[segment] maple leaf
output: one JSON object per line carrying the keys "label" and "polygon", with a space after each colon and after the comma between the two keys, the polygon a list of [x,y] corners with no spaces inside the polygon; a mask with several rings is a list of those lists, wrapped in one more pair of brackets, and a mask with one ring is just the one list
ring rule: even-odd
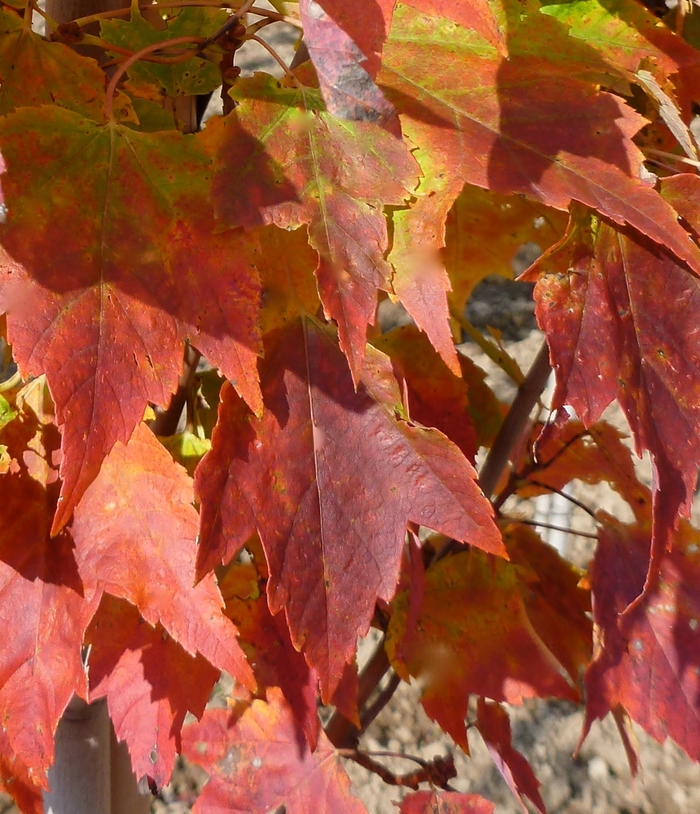
{"label": "maple leaf", "polygon": [[520,196],[503,195],[466,184],[446,215],[443,257],[451,287],[448,299],[456,314],[462,314],[474,288],[484,277],[495,274],[511,279],[513,275],[513,260],[518,250],[526,243],[538,243],[543,250],[556,243],[564,233],[568,219],[567,215]]}
{"label": "maple leaf", "polygon": [[255,686],[252,672],[238,644],[234,627],[222,612],[223,602],[213,574],[207,575],[193,588],[198,518],[193,505],[192,482],[183,469],[176,464],[146,426],[140,424],[127,445],[117,442],[104,463],[98,476],[88,489],[76,510],[72,529],[80,572],[99,586],[100,590],[132,602],[151,626],[160,623],[191,656],[200,653],[215,666],[230,673],[249,689]]}
{"label": "maple leaf", "polygon": [[193,809],[198,814],[212,814],[223,811],[237,812],[272,811],[283,805],[288,814],[367,814],[365,807],[350,793],[350,782],[333,747],[321,731],[317,749],[312,753],[304,740],[300,742],[294,717],[280,690],[271,687],[267,702],[256,700],[237,720],[232,713],[222,710],[208,710],[199,722],[183,729],[183,750],[189,759],[200,765],[211,775]]}
{"label": "maple leaf", "polygon": [[[195,30],[198,36],[206,38],[216,33],[229,20],[229,15],[221,9],[195,7],[179,9],[177,14],[166,22],[159,14],[158,20],[164,28],[157,28],[144,17],[137,3],[132,3],[131,20],[103,20],[101,24],[101,36],[107,42],[132,52],[138,51],[149,45],[189,35]],[[210,93],[221,86],[221,73],[217,65],[206,59],[194,57],[183,62],[165,63],[138,61],[129,68],[129,81],[126,88],[149,99],[162,100],[162,92],[172,97]]]}
{"label": "maple leaf", "polygon": [[325,113],[318,91],[311,88],[284,88],[271,77],[259,73],[250,79],[238,81],[232,95],[240,105],[226,118],[212,120],[198,137],[214,158],[213,196],[218,214],[227,224],[248,228],[271,223],[286,229],[308,224],[310,244],[320,253],[316,273],[321,299],[327,316],[338,323],[341,345],[347,356],[357,382],[365,350],[367,325],[374,323],[378,289],[390,290],[391,269],[384,256],[388,247],[387,226],[382,209],[385,204],[403,205],[417,181],[417,166],[405,143],[369,123],[340,121]]}
{"label": "maple leaf", "polygon": [[626,78],[645,67],[652,70],[657,79],[662,81],[675,74],[679,74],[679,78],[691,91],[693,83],[697,87],[700,56],[695,49],[667,27],[665,23],[641,5],[630,0],[612,0],[603,4],[597,0],[575,0],[567,3],[545,2],[540,13],[553,17],[568,27],[571,36],[583,41],[592,49],[598,51],[609,65]]}
{"label": "maple leaf", "polygon": [[[530,8],[521,14],[520,4],[509,20],[509,60],[504,60],[498,52],[473,33],[437,17],[426,17],[404,6],[397,6],[378,81],[398,110],[404,132],[425,154],[422,166],[428,180],[435,179],[434,199],[427,206],[434,212],[440,203],[446,213],[466,182],[497,192],[523,194],[562,211],[574,200],[586,204],[620,224],[628,223],[700,272],[700,252],[677,220],[676,212],[642,178],[644,156],[631,139],[647,121],[613,95],[599,90],[593,82],[578,75],[595,67],[590,62],[576,62],[575,40],[567,37],[565,28]],[[421,246],[420,221],[415,240]]]}
{"label": "maple leaf", "polygon": [[400,807],[400,814],[494,814],[495,810],[494,804],[475,794],[463,794],[455,792],[433,791],[420,791],[406,795],[402,801]]}
{"label": "maple leaf", "polygon": [[197,470],[195,484],[202,506],[198,570],[200,574],[233,556],[257,528],[269,565],[268,599],[273,614],[285,609],[295,647],[303,648],[308,663],[318,671],[324,700],[330,697],[356,647],[357,636],[366,633],[377,597],[389,600],[395,591],[407,520],[422,524],[495,553],[503,553],[501,538],[492,520],[491,507],[477,488],[473,467],[443,435],[405,421],[399,388],[387,358],[369,346],[362,376],[356,391],[345,360],[332,338],[311,320],[299,320],[271,338],[260,371],[266,411],[261,419],[254,419],[230,388],[225,388],[211,451]]}
{"label": "maple leaf", "polygon": [[[535,290],[537,318],[546,333],[557,383],[552,403],[555,410],[569,403],[586,427],[595,422],[613,399],[617,398],[632,430],[638,455],[646,448],[651,454],[655,475],[653,501],[654,531],[652,538],[650,577],[675,525],[679,511],[689,513],[700,457],[700,436],[696,429],[700,420],[700,347],[694,319],[700,300],[700,281],[670,256],[642,238],[600,222],[574,218],[568,239],[540,266],[543,271]],[[565,274],[558,271],[563,262],[568,270]]]}
{"label": "maple leaf", "polygon": [[260,322],[263,335],[292,321],[301,314],[315,314],[319,312],[320,304],[315,278],[311,272],[318,265],[318,253],[310,246],[306,229],[284,230],[273,225],[259,230],[260,243],[262,251],[257,263],[261,279],[261,299]]}
{"label": "maple leaf", "polygon": [[423,14],[446,18],[455,22],[467,29],[475,31],[505,55],[507,51],[503,30],[495,12],[497,5],[486,0],[472,0],[468,3],[454,3],[449,0],[406,0],[406,5],[412,6]]}
{"label": "maple leaf", "polygon": [[559,662],[541,637],[530,614],[530,578],[520,567],[473,549],[438,561],[426,571],[422,608],[414,632],[405,639],[409,595],[405,591],[396,598],[387,637],[387,651],[393,666],[405,681],[414,676],[423,682],[422,703],[427,713],[467,752],[468,744],[464,722],[471,693],[519,705],[524,698],[553,696],[577,700],[578,692],[562,677]]}
{"label": "maple leaf", "polygon": [[[43,378],[26,386],[17,396],[17,416],[0,431],[0,437],[12,461],[0,480],[3,498],[0,507],[0,623],[13,635],[5,637],[0,664],[0,720],[3,746],[0,773],[8,790],[18,801],[23,798],[25,786],[47,788],[46,774],[54,756],[53,738],[59,720],[74,693],[86,698],[87,684],[81,657],[82,636],[98,604],[94,588],[82,580],[74,557],[72,536],[66,530],[51,541],[48,533],[58,494],[58,479],[54,460],[58,452],[59,438]],[[17,782],[14,786],[4,772],[17,771]]]}
{"label": "maple leaf", "polygon": [[319,729],[317,702],[318,679],[314,670],[309,668],[302,654],[293,647],[285,619],[282,615],[272,616],[269,610],[265,590],[265,584],[253,563],[235,563],[219,586],[226,604],[226,614],[234,623],[240,634],[243,648],[253,669],[258,685],[257,695],[264,698],[267,689],[276,686],[280,688],[293,713],[296,722],[303,732],[312,751],[316,748]]}
{"label": "maple leaf", "polygon": [[624,526],[605,515],[590,575],[595,621],[601,646],[586,674],[586,713],[582,741],[593,722],[620,706],[650,735],[660,742],[671,736],[695,761],[700,760],[700,708],[698,704],[700,685],[700,665],[698,661],[700,606],[696,589],[700,578],[700,533],[682,520],[673,540],[673,550],[662,553],[657,584],[636,606],[626,610],[642,591],[647,570],[650,530],[648,525]]}
{"label": "maple leaf", "polygon": [[382,0],[371,7],[366,6],[354,7],[351,14],[343,0],[300,0],[300,11],[304,34],[304,41],[319,79],[320,89],[329,112],[342,120],[374,122],[400,137],[400,127],[395,109],[374,82],[379,63],[381,49],[389,28],[396,0]]}
{"label": "maple leaf", "polygon": [[478,448],[475,430],[470,420],[469,407],[469,387],[464,379],[455,375],[436,354],[428,339],[414,326],[409,325],[400,327],[376,339],[373,344],[391,358],[397,378],[405,380],[408,394],[408,410],[411,417],[424,425],[437,428],[455,443],[473,465]]}
{"label": "maple leaf", "polygon": [[[261,408],[257,377],[259,282],[254,262],[257,250],[256,237],[231,232],[211,234],[215,224],[206,202],[208,158],[198,151],[195,139],[172,132],[145,134],[112,123],[101,126],[66,110],[23,108],[0,121],[0,144],[8,169],[2,180],[9,216],[0,234],[5,252],[0,262],[0,307],[7,311],[8,331],[19,367],[26,377],[46,372],[63,438],[62,493],[52,532],[60,530],[116,440],[126,443],[149,401],[166,405],[182,367],[182,340],[188,335],[202,352],[227,375],[255,410]],[[29,164],[35,168],[29,178],[23,169]]]}
{"label": "maple leaf", "polygon": [[104,594],[101,604],[86,633],[85,642],[89,647],[90,701],[105,697],[117,739],[128,744],[133,770],[137,778],[151,777],[159,788],[169,782],[177,755],[181,750],[180,731],[187,712],[201,716],[220,671],[215,669],[201,656],[191,656],[169,636],[160,625],[153,627],[144,623],[137,609],[123,600]]}
{"label": "maple leaf", "polygon": [[489,702],[483,698],[479,698],[477,705],[477,713],[478,717],[476,725],[496,766],[511,790],[520,802],[523,811],[527,814],[528,810],[523,799],[526,795],[540,814],[545,814],[546,810],[539,791],[540,784],[527,760],[512,746],[510,721],[507,713],[501,705]]}
{"label": "maple leaf", "polygon": [[104,73],[94,60],[79,55],[65,44],[49,42],[31,30],[30,25],[15,11],[5,6],[0,11],[0,74],[2,81],[0,88],[0,115],[6,115],[18,107],[50,105],[56,104],[97,120],[102,120],[104,105]]}

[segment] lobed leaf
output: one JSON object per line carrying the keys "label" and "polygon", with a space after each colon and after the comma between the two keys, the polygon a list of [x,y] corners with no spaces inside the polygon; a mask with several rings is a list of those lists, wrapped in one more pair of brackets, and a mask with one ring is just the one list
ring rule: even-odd
{"label": "lobed leaf", "polygon": [[127,445],[118,442],[106,459],[98,476],[86,492],[76,511],[73,533],[76,544],[76,557],[82,574],[88,575],[100,590],[127,600],[136,606],[145,620],[154,626],[159,622],[191,656],[201,653],[211,664],[229,673],[251,690],[255,685],[253,674],[237,641],[237,630],[222,613],[223,601],[213,575],[208,575],[193,588],[198,518],[193,505],[192,482],[182,468],[178,466],[145,425],[140,424]]}
{"label": "lobed leaf", "polygon": [[350,782],[331,744],[321,731],[317,749],[312,753],[304,740],[300,741],[294,718],[280,690],[273,688],[268,691],[267,703],[258,699],[238,718],[225,710],[208,710],[200,722],[187,727],[183,733],[184,754],[210,772],[210,778],[193,809],[196,814],[211,814],[222,811],[239,812],[270,811],[284,805],[288,814],[366,814],[366,808],[350,793]]}
{"label": "lobed leaf", "polygon": [[[539,575],[530,568],[509,563],[474,549],[437,560],[426,572],[422,607],[414,633],[406,637],[406,625],[410,596],[405,592],[395,599],[387,639],[387,651],[394,668],[405,681],[410,675],[420,680],[423,686],[422,703],[427,713],[464,749],[469,750],[464,722],[471,693],[518,705],[526,698],[555,696],[577,701],[579,693],[563,676],[557,653],[568,650],[569,644],[554,627],[549,629],[550,617],[562,616],[558,629],[568,630],[569,613],[575,603],[575,586],[561,561],[557,570],[557,589],[567,596],[566,604],[557,601],[548,607],[546,615],[538,616],[535,607],[541,600],[545,606],[552,598],[541,594],[537,600]],[[585,624],[585,614],[579,608],[577,625]],[[570,662],[578,659],[571,649]],[[546,576],[550,578],[556,574],[553,569]]]}
{"label": "lobed leaf", "polygon": [[[144,134],[113,124],[102,126],[67,111],[24,108],[0,121],[0,145],[8,167],[2,182],[9,214],[0,234],[4,249],[0,264],[0,307],[7,311],[8,331],[18,364],[25,377],[46,372],[63,438],[62,495],[52,532],[60,530],[116,441],[127,442],[150,401],[166,406],[182,367],[182,340],[187,336],[230,379],[256,411],[261,406],[256,364],[260,343],[257,317],[260,287],[254,263],[258,250],[256,237],[230,232],[212,234],[215,222],[207,204],[207,159],[197,148],[195,139],[172,132]],[[25,167],[34,167],[27,177]]]}
{"label": "lobed leaf", "polygon": [[345,666],[355,652],[357,636],[367,632],[377,597],[389,600],[395,591],[407,521],[414,521],[498,554],[504,551],[489,505],[477,487],[473,467],[443,435],[405,420],[400,391],[387,358],[369,347],[364,370],[356,391],[345,360],[332,338],[312,321],[304,319],[271,336],[260,371],[266,412],[255,420],[230,388],[225,390],[211,452],[200,465],[194,482],[202,505],[198,573],[204,574],[219,562],[231,559],[257,528],[271,571],[267,589],[271,612],[285,610],[294,644],[318,673],[324,700],[331,697]]}
{"label": "lobed leaf", "polygon": [[[689,513],[700,460],[700,436],[696,429],[700,416],[700,351],[694,317],[700,304],[700,282],[673,258],[643,238],[598,221],[584,219],[574,225],[569,238],[543,267],[551,269],[540,278],[535,290],[538,320],[547,334],[557,385],[553,398],[554,409],[569,403],[586,426],[593,424],[615,397],[619,402],[633,432],[637,451],[650,450],[654,469],[652,559],[650,578],[660,552],[667,546],[679,512]],[[558,263],[566,263],[567,272],[554,271]]]}
{"label": "lobed leaf", "polygon": [[106,697],[110,716],[118,740],[126,742],[130,752],[132,768],[137,778],[150,777],[159,788],[170,781],[176,758],[181,750],[180,731],[188,711],[200,718],[220,673],[200,655],[192,656],[173,640],[160,625],[152,626],[145,623],[134,605],[104,594],[101,604],[87,632],[85,640],[89,646],[90,700]]}
{"label": "lobed leaf", "polygon": [[440,203],[446,214],[465,182],[503,194],[520,193],[557,209],[567,209],[573,200],[584,203],[619,224],[630,224],[700,273],[700,251],[689,239],[672,208],[642,178],[644,156],[631,140],[646,121],[617,97],[602,91],[585,75],[572,45],[567,65],[566,56],[551,56],[552,41],[563,52],[566,38],[562,25],[558,40],[542,15],[538,26],[531,11],[511,20],[513,44],[508,61],[470,32],[437,18],[423,16],[406,7],[398,7],[378,80],[398,109],[405,134],[427,155],[422,165],[427,177],[433,180],[433,198],[428,205],[433,212]]}
{"label": "lobed leaf", "polygon": [[384,256],[389,245],[383,205],[402,205],[417,182],[417,167],[405,143],[369,123],[341,121],[324,112],[318,91],[308,88],[284,88],[274,78],[258,73],[250,79],[238,81],[233,95],[239,105],[231,116],[210,122],[200,139],[214,159],[213,195],[217,213],[225,223],[250,229],[266,223],[293,229],[307,223],[310,243],[320,254],[316,271],[320,295],[326,315],[338,323],[341,346],[348,356],[355,382],[359,377],[365,350],[367,326],[374,323],[378,289],[389,290],[391,273]]}

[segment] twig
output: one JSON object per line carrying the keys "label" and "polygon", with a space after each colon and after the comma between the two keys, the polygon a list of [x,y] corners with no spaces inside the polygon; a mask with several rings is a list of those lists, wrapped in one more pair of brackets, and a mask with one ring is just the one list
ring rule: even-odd
{"label": "twig", "polygon": [[201,45],[203,38],[190,36],[181,37],[150,44],[134,54],[123,62],[119,66],[112,77],[106,91],[105,109],[105,113],[108,119],[114,119],[113,106],[113,99],[117,86],[123,75],[133,64],[143,57],[156,51],[178,45],[191,44]]}
{"label": "twig", "polygon": [[454,758],[450,755],[445,757],[439,756],[430,761],[424,761],[418,757],[387,752],[372,753],[414,761],[422,767],[414,772],[398,775],[372,758],[369,753],[352,749],[339,749],[338,753],[379,776],[383,781],[389,785],[401,787],[408,787],[416,791],[421,783],[428,782],[441,788],[447,788],[450,779],[456,777],[456,770],[454,764]]}
{"label": "twig", "polygon": [[401,683],[401,679],[398,674],[394,673],[391,678],[386,688],[380,692],[376,699],[366,708],[360,717],[361,727],[361,732],[365,731],[391,699]]}
{"label": "twig", "polygon": [[263,39],[255,35],[253,35],[247,38],[247,41],[254,41],[264,47],[280,66],[283,70],[286,76],[288,76],[297,88],[302,88],[301,83],[296,78],[288,66],[275,50]]}
{"label": "twig", "polygon": [[516,396],[489,452],[479,475],[479,483],[485,495],[491,497],[506,466],[511,454],[528,422],[531,410],[537,402],[546,385],[551,369],[547,344],[544,342],[526,377],[520,386]]}
{"label": "twig", "polygon": [[519,524],[550,529],[560,531],[582,537],[598,540],[598,535],[593,533],[585,532],[544,522],[529,520],[507,515],[501,515],[500,519],[515,524]]}
{"label": "twig", "polygon": [[571,502],[571,503],[584,511],[588,514],[597,522],[597,518],[595,512],[589,507],[564,491],[540,481],[532,479],[529,479],[528,483],[553,493],[557,494]]}
{"label": "twig", "polygon": [[[384,648],[383,638],[378,644],[374,652],[360,674],[358,692],[358,709],[363,708],[383,677],[390,668],[389,661]],[[360,732],[355,725],[336,710],[331,717],[325,728],[325,732],[330,741],[338,748],[354,748]],[[386,698],[385,704],[390,699]]]}

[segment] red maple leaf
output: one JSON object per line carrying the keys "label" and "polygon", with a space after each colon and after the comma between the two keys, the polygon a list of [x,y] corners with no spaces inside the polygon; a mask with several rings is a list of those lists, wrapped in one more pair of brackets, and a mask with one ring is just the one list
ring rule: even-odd
{"label": "red maple leaf", "polygon": [[424,229],[439,233],[445,214],[466,182],[500,193],[520,193],[558,209],[567,209],[572,201],[580,201],[619,224],[628,223],[700,272],[700,252],[677,221],[676,213],[642,177],[644,156],[631,139],[648,122],[616,96],[602,91],[584,75],[596,66],[572,38],[570,52],[557,58],[555,43],[562,35],[552,18],[521,15],[509,17],[508,60],[464,29],[436,17],[427,17],[405,6],[397,8],[378,81],[398,110],[404,132],[420,148],[418,156],[426,178],[420,184],[425,196],[417,202],[428,221],[411,216],[411,230],[418,246],[425,244]]}
{"label": "red maple leaf", "polygon": [[[592,425],[615,397],[620,404],[634,435],[637,452],[649,450],[654,468],[652,558],[649,579],[677,521],[678,511],[689,513],[700,460],[700,343],[695,327],[697,310],[700,305],[700,281],[683,266],[650,242],[604,223],[585,219],[572,221],[570,238],[563,240],[561,253],[553,251],[540,268],[543,272],[535,291],[538,321],[546,332],[557,380],[552,406],[571,405],[586,427]],[[565,262],[566,273],[559,272]]]}
{"label": "red maple leaf", "polygon": [[236,812],[271,811],[283,805],[289,814],[367,814],[366,809],[350,792],[350,782],[333,747],[322,732],[316,750],[311,752],[304,739],[300,740],[294,717],[279,689],[270,688],[267,702],[256,700],[238,719],[227,710],[208,710],[201,722],[183,729],[183,750],[189,759],[205,768],[211,776],[193,810],[199,814],[213,814],[223,811]]}
{"label": "red maple leaf", "polygon": [[89,645],[90,701],[106,697],[110,716],[117,738],[127,743],[133,770],[137,778],[150,777],[160,787],[169,782],[177,755],[181,750],[180,731],[188,710],[199,718],[203,712],[211,691],[220,674],[201,656],[191,656],[167,634],[160,624],[154,627],[144,622],[137,609],[127,602],[104,594],[101,605],[86,634],[85,641]]}
{"label": "red maple leaf", "polygon": [[[8,168],[2,179],[8,220],[2,228],[3,255],[0,261],[0,307],[6,311],[15,357],[25,377],[46,373],[63,436],[62,493],[52,532],[61,529],[116,440],[127,442],[149,401],[166,406],[182,369],[182,340],[187,336],[228,376],[255,411],[261,407],[255,359],[260,348],[257,321],[260,288],[255,262],[257,238],[231,232],[213,234],[214,220],[207,203],[206,157],[197,150],[195,139],[174,132],[142,133],[113,124],[99,125],[64,109],[23,108],[0,122],[0,146]],[[81,219],[76,229],[76,213],[87,210],[102,214]]]}
{"label": "red maple leaf", "polygon": [[177,465],[147,427],[141,423],[127,445],[118,441],[78,506],[72,527],[80,573],[103,591],[127,600],[137,606],[144,619],[152,625],[161,624],[190,655],[201,654],[219,669],[226,670],[244,685],[253,688],[255,684],[252,672],[238,643],[236,629],[222,612],[223,602],[213,574],[207,575],[193,588],[198,518],[193,505],[192,481],[181,467]]}
{"label": "red maple leaf", "polygon": [[[51,540],[49,531],[59,489],[56,467],[59,439],[43,378],[28,385],[17,398],[18,415],[1,430],[0,437],[11,459],[7,471],[0,476],[2,499],[0,506],[0,589],[3,599],[0,605],[0,623],[13,634],[5,638],[0,661],[0,719],[3,743],[1,776],[18,802],[24,793],[15,791],[23,785],[47,788],[46,774],[53,760],[55,731],[59,720],[74,693],[86,698],[87,682],[81,655],[82,636],[97,606],[96,590],[82,579],[75,560],[73,539],[68,529]],[[17,771],[17,786],[11,785],[7,773]]]}
{"label": "red maple leaf", "polygon": [[670,736],[695,760],[700,760],[700,629],[700,604],[697,593],[700,576],[700,533],[682,521],[674,537],[672,550],[662,553],[657,584],[635,607],[627,608],[641,594],[647,570],[650,530],[648,525],[624,526],[605,515],[591,572],[594,615],[600,647],[586,674],[586,717],[582,739],[587,734],[593,721],[620,707],[650,735],[662,743]]}
{"label": "red maple leaf", "polygon": [[204,459],[196,474],[196,487],[202,503],[199,574],[234,556],[257,527],[271,572],[267,590],[272,613],[285,609],[295,646],[303,649],[309,664],[318,671],[323,697],[329,699],[356,647],[357,635],[366,633],[377,597],[389,600],[394,593],[408,519],[494,552],[504,552],[488,503],[477,488],[473,467],[444,436],[406,421],[399,388],[386,356],[369,347],[364,370],[356,391],[345,360],[332,338],[312,320],[298,321],[271,339],[260,371],[266,410],[261,420],[255,419],[230,389],[225,389],[211,454]]}
{"label": "red maple leaf", "polygon": [[237,83],[234,93],[239,105],[229,117],[212,121],[199,138],[213,155],[215,172],[213,194],[218,215],[228,224],[250,228],[271,222],[285,229],[308,224],[310,244],[320,253],[316,274],[321,297],[327,317],[337,320],[341,343],[357,381],[364,356],[367,326],[374,323],[378,289],[390,290],[391,269],[384,256],[389,245],[383,205],[404,203],[417,182],[418,168],[405,143],[367,122],[340,122],[325,112],[318,92],[311,87],[286,88],[271,77],[259,74]]}

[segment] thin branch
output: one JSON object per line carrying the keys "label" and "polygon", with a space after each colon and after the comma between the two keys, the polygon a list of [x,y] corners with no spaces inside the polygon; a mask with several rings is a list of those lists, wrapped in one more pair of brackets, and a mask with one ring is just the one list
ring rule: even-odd
{"label": "thin branch", "polygon": [[[383,638],[378,644],[372,655],[360,674],[358,693],[358,708],[362,709],[390,667],[389,661],[384,648]],[[325,732],[331,743],[338,748],[349,748],[355,746],[360,732],[355,725],[336,709],[325,728]]]}
{"label": "thin branch", "polygon": [[551,370],[548,347],[545,341],[520,387],[515,398],[481,469],[479,476],[479,483],[486,497],[491,497],[501,476],[507,465],[511,454],[528,423],[531,411],[537,402],[547,383]]}
{"label": "thin branch", "polygon": [[153,52],[174,46],[188,44],[196,44],[200,46],[203,41],[202,37],[185,36],[150,44],[134,54],[120,64],[112,77],[106,90],[105,113],[108,119],[114,119],[113,104],[113,99],[117,86],[123,75],[135,62]]}
{"label": "thin branch", "polygon": [[518,524],[561,531],[567,533],[578,536],[598,540],[598,535],[594,533],[585,532],[557,525],[533,520],[529,520],[507,515],[501,515],[500,519],[514,524]]}
{"label": "thin branch", "polygon": [[571,503],[590,515],[593,520],[597,522],[597,518],[595,512],[589,507],[561,489],[559,489],[548,484],[533,479],[529,479],[528,483],[548,491],[552,493],[557,494],[571,502]]}
{"label": "thin branch", "polygon": [[360,717],[361,727],[363,733],[375,719],[382,710],[389,702],[398,688],[401,682],[400,676],[394,672],[386,688],[380,692],[376,699],[366,708]]}
{"label": "thin branch", "polygon": [[430,761],[425,761],[417,757],[393,753],[371,753],[414,761],[422,767],[414,772],[398,775],[371,757],[369,753],[352,749],[341,749],[337,752],[342,756],[352,760],[369,771],[378,775],[386,783],[393,786],[406,787],[416,790],[419,788],[420,783],[428,782],[441,788],[447,788],[450,779],[456,777],[456,770],[454,764],[454,758],[450,755],[445,757],[439,756]]}
{"label": "thin branch", "polygon": [[288,76],[297,88],[302,88],[302,86],[296,78],[282,58],[279,55],[265,40],[255,35],[246,38],[246,41],[254,41],[266,49],[273,58],[280,66],[283,70],[286,76]]}

